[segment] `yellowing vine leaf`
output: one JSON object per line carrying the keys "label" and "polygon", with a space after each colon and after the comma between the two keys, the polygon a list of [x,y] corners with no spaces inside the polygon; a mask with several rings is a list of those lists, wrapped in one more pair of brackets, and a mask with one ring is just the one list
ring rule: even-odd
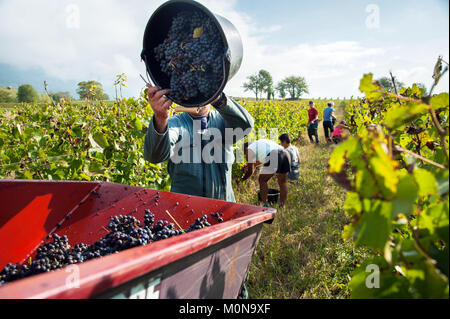
{"label": "yellowing vine leaf", "polygon": [[204,34],[204,27],[202,26],[200,27],[199,27],[194,30],[193,37],[194,39],[199,38]]}

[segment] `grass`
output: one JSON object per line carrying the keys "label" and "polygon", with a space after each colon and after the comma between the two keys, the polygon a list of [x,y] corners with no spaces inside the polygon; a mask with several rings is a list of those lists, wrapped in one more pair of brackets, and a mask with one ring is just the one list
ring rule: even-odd
{"label": "grass", "polygon": [[[248,285],[250,298],[350,298],[348,285],[352,271],[370,255],[369,251],[363,248],[355,248],[352,242],[344,241],[341,236],[344,226],[351,221],[344,211],[345,191],[335,184],[327,173],[327,162],[334,147],[330,145],[303,145],[298,147],[301,157],[299,184],[290,185],[287,206],[279,211],[272,225],[264,225],[261,238],[250,267]],[[256,191],[259,187],[256,176],[245,184],[235,185],[235,191],[238,202],[258,205]],[[269,186],[273,188],[279,188],[274,178]],[[325,141],[322,135],[321,142]]]}

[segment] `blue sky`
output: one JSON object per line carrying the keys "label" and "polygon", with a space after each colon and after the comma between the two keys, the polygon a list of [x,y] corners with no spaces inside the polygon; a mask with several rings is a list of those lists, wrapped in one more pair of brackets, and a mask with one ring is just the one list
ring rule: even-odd
{"label": "blue sky", "polygon": [[[310,93],[307,97],[346,97],[359,95],[359,81],[364,73],[373,72],[376,77],[386,76],[391,70],[403,83],[422,82],[430,87],[432,69],[439,55],[443,55],[445,60],[449,61],[449,1],[425,0],[368,1],[344,0],[300,0],[199,0],[213,11],[225,16],[235,24],[243,39],[245,53],[243,64],[239,73],[227,86],[226,93],[237,96],[251,96],[251,92],[243,92],[242,84],[249,75],[263,69],[270,71],[276,82],[289,75],[300,75],[305,77],[310,86]],[[31,83],[43,82],[43,77],[50,79],[56,89],[67,88],[74,92],[77,81],[93,79],[101,81],[109,94],[113,92],[113,82],[115,75],[124,72],[129,76],[129,87],[125,95],[136,96],[144,84],[138,74],[144,72],[144,67],[139,58],[145,26],[152,12],[165,1],[161,0],[38,0],[0,0],[0,84],[14,77],[14,72],[21,74],[20,79],[29,74]],[[448,74],[436,91],[448,91]]]}
{"label": "blue sky", "polygon": [[[363,43],[373,45],[398,43],[398,37],[402,38],[399,43],[406,44],[414,42],[419,38],[429,37],[437,39],[448,37],[448,19],[449,1],[389,0],[379,1],[345,0],[341,1],[331,0],[280,0],[276,1],[270,0],[263,0],[257,1],[247,0],[236,2],[236,9],[245,13],[263,25],[279,25],[283,28],[270,40],[277,44],[282,45],[293,41],[302,42],[354,41],[359,41]],[[364,27],[368,13],[365,12],[367,5],[376,4],[380,9],[380,28],[374,31]]]}

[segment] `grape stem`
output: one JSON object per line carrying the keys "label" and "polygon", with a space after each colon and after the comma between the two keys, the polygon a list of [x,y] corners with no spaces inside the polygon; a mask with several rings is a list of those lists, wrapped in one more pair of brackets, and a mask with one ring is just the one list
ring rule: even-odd
{"label": "grape stem", "polygon": [[[448,148],[446,144],[446,136],[449,136],[448,128],[444,130],[438,120],[434,109],[430,104],[432,93],[435,87],[438,83],[440,78],[436,78],[434,83],[432,87],[428,96],[423,98],[421,100],[429,106],[429,112],[431,116],[433,123],[437,130],[440,137],[440,144],[443,149],[446,160],[446,165],[445,167],[432,161],[428,160],[423,157],[419,155],[406,150],[402,148],[403,152],[406,152],[422,160],[440,168],[445,169],[449,167],[449,153]],[[390,93],[385,94],[389,97],[413,103],[419,102],[415,99],[398,95],[396,91],[396,94]],[[444,71],[440,75],[441,78],[448,70],[447,66]],[[393,80],[393,84],[395,85],[395,81],[393,76],[391,72],[391,76]],[[401,151],[400,149],[397,150]]]}
{"label": "grape stem", "polygon": [[446,155],[447,165],[447,169],[449,166],[449,152],[446,143],[446,136],[448,136],[448,128],[445,130],[443,129],[438,120],[435,112],[433,108],[430,108],[430,112],[434,125],[436,128],[439,134],[440,138],[440,143],[444,151],[445,157]]}
{"label": "grape stem", "polygon": [[434,266],[436,267],[437,263],[436,260],[435,260],[428,255],[425,250],[422,246],[419,240],[419,236],[416,228],[412,227],[412,226],[409,220],[408,223],[412,231],[412,236],[414,240],[414,245],[418,252],[429,262]]}
{"label": "grape stem", "polygon": [[47,95],[50,99],[51,100],[54,107],[56,107],[56,105],[55,101],[51,97],[48,91],[48,86],[47,81],[44,81],[44,89]]}
{"label": "grape stem", "polygon": [[183,229],[174,218],[167,209],[166,212],[169,216],[175,223],[184,234],[185,232]]}
{"label": "grape stem", "polygon": [[441,169],[446,169],[446,167],[440,164],[426,158],[422,156],[410,151],[399,146],[395,146],[395,149],[396,151],[406,153],[422,161],[432,165]]}
{"label": "grape stem", "polygon": [[[446,136],[450,135],[449,134],[448,129],[449,128],[443,129],[439,121],[433,108],[430,104],[430,102],[434,88],[436,87],[442,77],[448,70],[448,63],[443,60],[440,56],[435,68],[434,82],[427,97],[424,100],[430,107],[429,113],[430,112],[433,123],[437,130],[440,137],[440,144],[444,151],[445,156],[447,161],[446,166],[448,169],[449,165],[449,152],[446,143]],[[441,73],[442,66],[442,62],[446,63],[447,65]]]}
{"label": "grape stem", "polygon": [[390,71],[391,81],[392,81],[396,96],[397,94],[398,96],[398,91],[394,76],[393,77],[392,71]]}

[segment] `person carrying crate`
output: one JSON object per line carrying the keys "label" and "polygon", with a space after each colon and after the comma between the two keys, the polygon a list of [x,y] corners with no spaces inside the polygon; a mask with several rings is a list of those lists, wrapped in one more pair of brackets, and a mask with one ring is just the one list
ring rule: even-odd
{"label": "person carrying crate", "polygon": [[[232,166],[234,161],[233,146],[236,142],[250,133],[254,126],[254,119],[243,107],[223,93],[219,97],[212,105],[217,110],[211,110],[209,105],[200,108],[198,114],[183,113],[170,118],[170,109],[173,102],[165,96],[171,91],[156,87],[148,86],[148,100],[155,114],[150,122],[145,140],[144,157],[148,162],[156,164],[168,161],[168,170],[172,181],[171,192],[234,202],[235,198],[232,186]],[[205,138],[205,132],[219,132],[222,137],[226,136],[226,129],[243,132],[243,134],[237,134],[233,141],[227,143],[225,138],[220,140],[220,149],[219,154],[211,155],[211,143],[217,143],[217,140],[209,141]],[[187,160],[181,160],[176,159],[180,151],[188,155]]]}

